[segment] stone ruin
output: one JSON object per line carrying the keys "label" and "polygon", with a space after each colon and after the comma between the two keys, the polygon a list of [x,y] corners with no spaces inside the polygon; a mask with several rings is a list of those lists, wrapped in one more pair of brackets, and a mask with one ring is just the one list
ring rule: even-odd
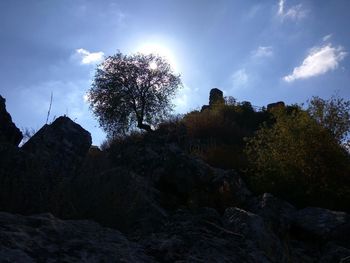
{"label": "stone ruin", "polygon": [[220,89],[214,88],[210,90],[209,99],[209,105],[203,105],[201,111],[208,109],[211,109],[216,106],[225,104],[225,99],[224,101],[223,93]]}

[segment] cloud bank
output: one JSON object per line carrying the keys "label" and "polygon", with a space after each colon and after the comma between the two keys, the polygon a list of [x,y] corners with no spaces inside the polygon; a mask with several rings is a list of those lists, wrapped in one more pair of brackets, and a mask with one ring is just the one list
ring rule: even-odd
{"label": "cloud bank", "polygon": [[284,81],[288,82],[292,82],[298,79],[305,79],[316,76],[324,74],[329,71],[334,70],[338,67],[340,61],[344,59],[347,54],[341,46],[334,47],[330,44],[320,47],[315,47],[311,49],[307,57],[305,58],[300,66],[294,68],[293,72],[287,76],[283,77]]}
{"label": "cloud bank", "polygon": [[81,60],[81,64],[94,64],[102,61],[104,54],[104,53],[100,51],[101,52],[89,52],[88,50],[81,48],[76,50],[76,54],[78,54],[79,55]]}

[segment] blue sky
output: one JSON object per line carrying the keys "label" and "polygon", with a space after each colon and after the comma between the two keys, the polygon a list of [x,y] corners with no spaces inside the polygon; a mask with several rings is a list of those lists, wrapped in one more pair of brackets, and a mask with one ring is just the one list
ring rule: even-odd
{"label": "blue sky", "polygon": [[346,0],[214,0],[149,0],[95,0],[2,0],[0,4],[0,94],[6,98],[8,109],[18,127],[39,129],[45,122],[52,91],[53,95],[51,118],[65,114],[91,132],[93,137],[93,143],[99,145],[105,138],[84,97],[91,84],[96,66],[106,56],[114,54],[119,50],[124,53],[145,52],[157,52],[168,59],[177,72],[181,73],[184,86],[175,100],[176,112],[182,113],[198,108],[207,103],[209,89],[218,88],[241,101],[247,100],[258,106],[281,100],[287,103],[301,103],[315,95],[326,98],[337,92],[342,97],[350,100],[350,14],[350,1]]}

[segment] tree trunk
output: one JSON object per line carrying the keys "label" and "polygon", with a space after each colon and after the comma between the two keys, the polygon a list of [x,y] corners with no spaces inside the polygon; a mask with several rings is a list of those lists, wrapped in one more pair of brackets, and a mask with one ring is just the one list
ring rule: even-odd
{"label": "tree trunk", "polygon": [[148,132],[152,132],[153,131],[150,125],[142,123],[143,122],[139,122],[138,124],[138,128],[145,130]]}

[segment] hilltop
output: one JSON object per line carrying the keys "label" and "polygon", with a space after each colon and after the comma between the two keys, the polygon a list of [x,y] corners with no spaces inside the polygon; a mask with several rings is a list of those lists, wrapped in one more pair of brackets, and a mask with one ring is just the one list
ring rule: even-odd
{"label": "hilltop", "polygon": [[[91,145],[91,134],[66,116],[61,116],[50,124],[46,124],[22,146],[18,148],[22,135],[5,108],[5,100],[0,96],[0,211],[0,262],[122,262],[348,262],[350,255],[350,215],[346,212],[332,210],[334,203],[301,195],[293,196],[286,194],[290,202],[270,193],[263,192],[250,177],[252,172],[244,148],[248,139],[253,137],[262,124],[274,126],[273,109],[282,110],[290,114],[297,110],[295,106],[287,106],[281,102],[269,105],[261,111],[255,111],[249,102],[238,103],[230,99],[228,105],[219,89],[211,92],[210,103],[198,111],[191,112],[182,118],[163,123],[155,131],[148,133],[135,133],[125,137],[110,139],[101,149]],[[316,203],[325,204],[325,207],[310,206]]]}

